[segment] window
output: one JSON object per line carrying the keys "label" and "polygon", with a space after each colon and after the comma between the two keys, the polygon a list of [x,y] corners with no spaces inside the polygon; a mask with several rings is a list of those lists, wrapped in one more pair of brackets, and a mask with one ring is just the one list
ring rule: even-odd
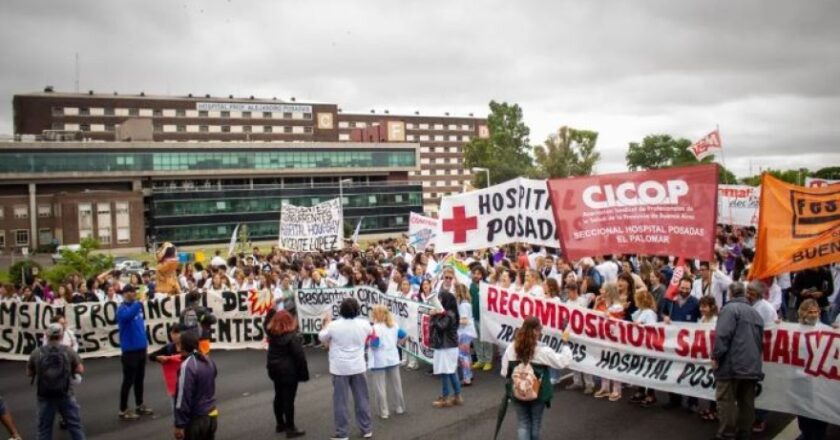
{"label": "window", "polygon": [[200,110],[199,113],[199,117],[208,117],[209,114],[208,111],[204,110]]}
{"label": "window", "polygon": [[4,214],[5,208],[2,206],[0,206],[0,220],[3,220],[4,218]]}
{"label": "window", "polygon": [[263,132],[266,133],[272,133],[273,127],[269,125],[267,125],[263,127]]}
{"label": "window", "polygon": [[349,122],[347,121],[339,121],[338,126],[338,128],[349,128]]}
{"label": "window", "polygon": [[105,124],[105,131],[109,131],[111,132],[115,131],[115,124]]}
{"label": "window", "polygon": [[38,230],[38,243],[42,245],[51,243],[53,241],[53,237],[52,230],[48,228],[43,228]]}
{"label": "window", "polygon": [[129,116],[139,116],[139,109],[137,108],[129,108],[128,110]]}
{"label": "window", "polygon": [[286,133],[292,133],[292,127],[290,126],[284,126],[283,128],[283,132]]}
{"label": "window", "polygon": [[350,139],[350,135],[346,133],[340,133],[339,136],[339,141],[349,141]]}
{"label": "window", "polygon": [[306,134],[312,134],[313,132],[313,127],[311,126],[307,126],[303,127],[303,132]]}
{"label": "window", "polygon": [[51,216],[51,206],[49,205],[38,205],[37,210],[39,219],[40,218],[47,218]]}
{"label": "window", "polygon": [[176,116],[179,117],[185,117],[186,115],[186,110],[184,109],[177,109],[176,112]]}
{"label": "window", "polygon": [[407,123],[406,125],[406,129],[414,129],[414,124],[412,123]]}
{"label": "window", "polygon": [[250,125],[246,125],[242,127],[242,131],[245,133],[250,133],[252,132],[252,128]]}
{"label": "window", "polygon": [[97,237],[102,244],[111,244],[111,210],[110,203],[97,203],[97,221],[98,237]]}
{"label": "window", "polygon": [[263,112],[262,114],[263,118],[264,118],[268,119],[272,117],[272,112]]}
{"label": "window", "polygon": [[162,132],[163,130],[163,125],[161,124],[154,124],[153,127],[153,131],[156,132]]}
{"label": "window", "polygon": [[230,111],[221,111],[220,116],[224,118],[229,118],[230,116]]}
{"label": "window", "polygon": [[242,118],[252,118],[252,114],[251,111],[243,111],[242,114]]}
{"label": "window", "polygon": [[229,126],[226,125],[221,127],[221,131],[224,133],[230,133],[231,129],[230,126]]}
{"label": "window", "polygon": [[52,115],[55,116],[63,116],[64,114],[64,108],[62,107],[52,107]]}
{"label": "window", "polygon": [[14,217],[17,219],[25,219],[29,218],[28,206],[24,205],[16,205],[13,207],[14,213]]}
{"label": "window", "polygon": [[79,203],[78,208],[79,235],[80,239],[85,238],[92,237],[93,233],[93,226],[92,205],[89,203]]}
{"label": "window", "polygon": [[58,122],[54,122],[51,124],[51,128],[54,130],[63,130],[64,128],[64,123]]}
{"label": "window", "polygon": [[292,119],[292,113],[290,112],[285,112],[282,114],[282,118],[285,119]]}
{"label": "window", "polygon": [[130,227],[129,204],[128,202],[115,202],[115,216],[117,231],[117,243],[122,244],[130,242]]}
{"label": "window", "polygon": [[312,113],[303,113],[302,117],[304,118],[302,119],[312,119]]}
{"label": "window", "polygon": [[161,109],[154,109],[153,112],[153,117],[162,117],[163,115],[163,113]]}
{"label": "window", "polygon": [[429,128],[429,124],[425,123],[421,123],[420,125],[419,123],[419,129],[424,130],[428,130]]}
{"label": "window", "polygon": [[80,131],[87,132],[91,131],[90,130],[90,124],[86,123],[82,123],[81,125],[80,123]]}
{"label": "window", "polygon": [[186,132],[186,126],[184,125],[177,125],[176,130],[178,132]]}
{"label": "window", "polygon": [[5,248],[5,230],[0,230],[0,248]]}
{"label": "window", "polygon": [[205,125],[201,125],[200,127],[199,125],[199,132],[209,132],[209,126]]}
{"label": "window", "polygon": [[14,230],[15,238],[15,242],[16,246],[25,246],[29,245],[29,230],[24,229],[20,230]]}
{"label": "window", "polygon": [[98,231],[99,232],[98,236],[98,240],[100,244],[107,245],[111,244],[111,229],[109,228],[99,228]]}
{"label": "window", "polygon": [[80,108],[79,111],[79,115],[82,116],[89,116],[90,114],[90,109],[88,108]]}
{"label": "window", "polygon": [[434,127],[435,130],[443,130],[443,124],[435,124]]}
{"label": "window", "polygon": [[114,116],[115,113],[114,108],[109,107],[105,107],[103,113],[106,116]]}
{"label": "window", "polygon": [[366,127],[366,123],[362,121],[358,121],[354,123],[354,126],[358,128],[364,128]]}

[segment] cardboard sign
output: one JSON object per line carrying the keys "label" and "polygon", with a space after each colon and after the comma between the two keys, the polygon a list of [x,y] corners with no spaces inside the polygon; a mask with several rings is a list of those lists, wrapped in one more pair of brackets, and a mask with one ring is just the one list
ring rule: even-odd
{"label": "cardboard sign", "polygon": [[315,252],[337,250],[341,248],[343,239],[343,222],[342,207],[338,198],[309,207],[299,207],[288,204],[282,205],[281,210],[279,246],[283,249],[299,252]]}

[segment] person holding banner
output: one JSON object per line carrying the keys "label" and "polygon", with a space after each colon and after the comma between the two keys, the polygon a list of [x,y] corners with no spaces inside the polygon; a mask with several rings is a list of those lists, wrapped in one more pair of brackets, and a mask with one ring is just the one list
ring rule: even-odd
{"label": "person holding banner", "polygon": [[[596,299],[595,310],[601,312],[606,316],[613,319],[624,320],[626,311],[626,302],[621,298],[618,286],[614,283],[605,283],[602,288],[602,292],[600,297]],[[607,397],[612,403],[622,399],[622,383],[618,381],[604,378],[601,378],[601,385],[599,390],[593,396],[597,399]]]}
{"label": "person holding banner", "polygon": [[455,287],[455,295],[458,302],[458,307],[460,318],[458,333],[459,363],[462,381],[462,386],[471,386],[472,382],[473,374],[471,366],[472,362],[470,349],[472,341],[474,341],[476,337],[475,323],[473,319],[472,307],[470,294],[467,288],[464,284],[459,283]]}
{"label": "person holding banner", "polygon": [[442,395],[432,403],[435,408],[444,408],[463,404],[460,382],[457,374],[459,353],[458,334],[458,329],[460,321],[460,314],[455,296],[448,292],[442,292],[439,297],[442,308],[431,316],[430,329],[430,345],[433,350],[433,373],[441,377]]}
{"label": "person holding banner", "polygon": [[[513,343],[508,345],[502,357],[501,375],[506,378],[506,394],[516,408],[518,421],[517,434],[517,440],[539,440],[544,409],[549,406],[553,396],[553,386],[549,379],[549,368],[560,369],[568,367],[572,361],[572,352],[567,345],[563,344],[559,353],[544,345],[539,345],[542,327],[538,318],[534,316],[526,317],[515,335]],[[538,391],[535,399],[527,401],[517,399],[512,392],[514,371],[523,365],[530,366],[537,380]],[[568,334],[564,332],[564,342],[568,341]]]}
{"label": "person holding banner", "polygon": [[[484,281],[485,275],[484,269],[480,266],[476,266],[471,272],[471,282],[469,288],[469,292],[471,299],[472,314],[475,325],[476,333],[476,338],[473,342],[473,344],[477,360],[472,366],[472,370],[482,370],[489,373],[493,368],[493,358],[495,354],[495,345],[489,342],[481,341],[480,318],[480,304],[479,300],[480,290],[480,284]],[[504,277],[507,271],[503,270],[500,277]],[[506,283],[510,284],[509,277]]]}
{"label": "person holding banner", "polygon": [[405,342],[407,333],[396,325],[394,317],[385,305],[379,304],[373,306],[371,316],[373,323],[374,336],[371,342],[372,360],[371,374],[374,387],[374,394],[380,410],[380,417],[387,420],[390,414],[387,389],[391,388],[395,405],[395,414],[400,415],[405,413],[405,404],[399,368],[399,357],[398,346]]}
{"label": "person holding banner", "polygon": [[[830,327],[820,322],[821,309],[815,299],[805,299],[801,304],[798,310],[799,323],[804,327],[809,327],[818,330],[828,330]],[[824,440],[826,435],[827,423],[823,421],[814,419],[801,415],[797,417],[797,421],[801,434],[797,440]],[[806,385],[806,387],[812,387],[811,383]],[[801,350],[808,350],[808,348],[802,347]]]}
{"label": "person holding banner", "polygon": [[[665,303],[662,308],[663,322],[667,324],[674,322],[697,322],[700,316],[699,305],[699,300],[695,297],[691,295],[693,280],[690,275],[686,275],[678,282],[678,295],[672,299],[668,299],[667,294],[663,300]],[[682,407],[683,396],[676,393],[669,393],[669,402],[665,408],[672,409]],[[694,397],[687,397],[689,410],[694,411],[698,406],[698,400]]]}

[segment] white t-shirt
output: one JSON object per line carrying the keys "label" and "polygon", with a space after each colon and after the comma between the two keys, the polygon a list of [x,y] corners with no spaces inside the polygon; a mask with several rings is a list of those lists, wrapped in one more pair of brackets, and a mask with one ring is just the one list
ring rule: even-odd
{"label": "white t-shirt", "polygon": [[596,266],[595,269],[601,274],[604,279],[604,283],[616,283],[618,278],[618,274],[619,266],[615,261],[611,260],[607,260]]}
{"label": "white t-shirt", "polygon": [[544,291],[540,285],[535,283],[530,289],[526,292],[525,293],[531,296],[541,298],[545,297]]}
{"label": "white t-shirt", "polygon": [[354,319],[346,319],[340,318],[332,322],[319,333],[320,340],[329,343],[329,372],[334,375],[344,376],[364,373],[368,369],[365,360],[365,351],[367,339],[373,332],[370,322],[365,319],[358,317]]}
{"label": "white t-shirt", "polygon": [[658,321],[656,312],[651,309],[639,309],[634,312],[632,318],[633,318],[633,322],[645,325],[646,324],[653,324]]}
{"label": "white t-shirt", "polygon": [[776,310],[771,303],[764,299],[759,299],[753,304],[753,308],[760,314],[763,319],[765,329],[775,325],[775,322],[778,317]]}
{"label": "white t-shirt", "polygon": [[459,324],[458,333],[459,336],[464,335],[469,336],[473,338],[477,338],[477,333],[475,328],[475,324],[473,319],[471,303],[467,301],[462,301],[458,306],[458,311],[461,319],[467,318],[466,324]]}
{"label": "white t-shirt", "polygon": [[[557,369],[562,369],[567,367],[572,361],[572,353],[568,345],[563,345],[559,354],[547,346],[541,345],[537,345],[535,348],[534,356],[531,362],[537,364]],[[511,343],[507,347],[502,357],[502,364],[501,373],[502,377],[507,377],[510,361],[518,361],[515,349],[515,343]]]}

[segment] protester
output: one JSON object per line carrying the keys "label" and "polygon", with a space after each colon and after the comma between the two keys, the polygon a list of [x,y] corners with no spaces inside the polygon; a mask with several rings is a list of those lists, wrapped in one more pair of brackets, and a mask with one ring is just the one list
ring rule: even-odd
{"label": "protester", "polygon": [[182,312],[180,318],[180,323],[183,332],[195,333],[199,340],[199,349],[203,355],[209,355],[211,348],[211,327],[217,320],[210,310],[201,305],[201,294],[195,291],[185,294],[185,308]]}
{"label": "protester", "polygon": [[[144,384],[147,350],[147,342],[144,315],[142,304],[136,300],[134,287],[128,284],[123,291],[124,302],[120,304],[117,313],[123,377],[120,394],[120,406],[119,419],[124,420],[136,420],[141,415],[152,415],[153,411],[144,404]],[[133,386],[134,391],[136,410],[129,410],[128,405],[129,392]]]}
{"label": "protester", "polygon": [[732,283],[732,279],[720,271],[714,268],[707,261],[701,261],[699,267],[700,277],[693,282],[691,295],[698,299],[707,296],[713,296],[719,309],[723,307],[727,301],[726,294],[728,287]]}
{"label": "protester", "polygon": [[305,431],[298,429],[295,420],[295,401],[299,383],[309,381],[308,365],[300,337],[297,333],[297,320],[285,310],[273,314],[266,327],[268,341],[267,368],[268,374],[274,385],[275,394],[273,402],[273,407],[276,423],[275,433],[286,433],[287,438],[293,438],[305,435]]}
{"label": "protester", "polygon": [[372,348],[372,361],[371,373],[375,398],[378,404],[381,418],[388,419],[390,415],[388,389],[392,391],[391,401],[395,404],[395,414],[400,415],[405,412],[405,403],[399,369],[399,355],[398,346],[404,343],[407,336],[405,330],[397,327],[394,317],[385,305],[377,304],[372,308],[372,314],[374,337],[371,344]]}
{"label": "protester", "polygon": [[72,439],[77,440],[82,440],[86,438],[81,422],[79,406],[74,396],[72,385],[81,381],[81,376],[84,372],[84,368],[78,354],[61,344],[65,330],[59,323],[51,323],[47,329],[48,342],[31,353],[27,366],[27,374],[33,381],[37,383],[38,415],[38,424],[37,428],[39,440],[51,440],[53,436],[53,427],[56,411],[60,414]]}
{"label": "protester", "polygon": [[[615,319],[623,320],[625,316],[625,311],[626,307],[620,296],[618,286],[614,283],[605,283],[602,288],[601,296],[596,301],[595,310],[601,312],[607,317]],[[621,392],[622,388],[622,383],[618,381],[602,378],[600,389],[592,395],[597,399],[608,397],[609,400],[613,402],[620,400],[622,396]]]}
{"label": "protester", "polygon": [[470,352],[471,343],[476,339],[477,335],[472,309],[472,298],[465,284],[458,283],[455,289],[455,295],[458,302],[458,308],[460,319],[458,330],[458,339],[459,357],[458,361],[460,369],[461,381],[462,386],[471,386],[473,377],[471,351]]}
{"label": "protester", "polygon": [[172,402],[172,407],[174,410],[177,375],[182,360],[181,349],[181,325],[173,325],[170,329],[169,334],[170,342],[154,352],[150,353],[148,357],[149,361],[161,364],[161,368],[167,390],[167,394],[170,398]]}
{"label": "protester", "polygon": [[333,405],[335,429],[333,440],[348,439],[350,429],[348,417],[347,400],[348,394],[352,394],[354,402],[356,421],[364,438],[373,438],[368,391],[365,375],[366,368],[365,349],[369,338],[373,333],[370,323],[360,316],[360,304],[353,298],[344,299],[339,308],[339,318],[333,322],[329,313],[324,317],[323,327],[319,334],[320,339],[329,344],[329,368],[333,384]]}
{"label": "protester", "polygon": [[460,382],[457,375],[459,350],[458,345],[458,330],[460,319],[457,300],[451,293],[445,292],[440,295],[441,308],[432,315],[430,325],[430,345],[433,350],[433,374],[440,376],[442,387],[442,395],[432,403],[435,408],[444,408],[463,404]]}
{"label": "protester", "polygon": [[[715,298],[711,296],[703,296],[699,302],[700,318],[698,322],[706,324],[716,325],[718,314],[718,310]],[[715,401],[705,401],[705,405],[698,413],[703,420],[710,421],[717,420],[717,407]]]}
{"label": "protester", "polygon": [[179,371],[175,399],[174,422],[174,439],[179,440],[213,440],[217,431],[218,419],[218,411],[216,407],[215,388],[215,382],[217,375],[217,368],[212,359],[200,353],[198,337],[193,333],[188,332],[181,335],[181,346],[183,359]]}
{"label": "protester", "polygon": [[796,308],[798,309],[803,301],[807,299],[814,299],[817,303],[821,310],[821,322],[828,324],[829,297],[834,293],[833,281],[828,267],[812,267],[795,274],[791,292],[796,297]]}
{"label": "protester", "polygon": [[[691,294],[693,281],[688,275],[679,281],[677,297],[673,300],[664,299],[668,302],[662,308],[663,322],[667,324],[674,322],[697,322],[700,314],[699,307],[699,300]],[[669,393],[669,402],[666,407],[670,409],[682,407],[683,397],[676,393]],[[694,397],[688,397],[688,406],[689,410],[694,411],[698,409],[698,400]]]}
{"label": "protester", "polygon": [[[548,368],[560,369],[568,367],[572,360],[572,354],[568,346],[563,345],[560,354],[550,348],[539,344],[542,327],[538,318],[532,316],[525,318],[520,328],[515,335],[513,343],[508,345],[502,357],[501,375],[506,378],[506,392],[509,399],[513,401],[518,416],[517,439],[522,440],[534,440],[539,439],[544,409],[549,406],[553,396],[553,387],[548,379]],[[531,400],[521,400],[516,398],[515,388],[519,385],[519,380],[531,380],[524,385],[532,390],[539,389]],[[528,374],[528,366],[531,370],[529,378],[519,379]]]}
{"label": "protester", "polygon": [[715,328],[715,341],[712,356],[712,367],[714,371],[716,383],[716,395],[720,425],[716,438],[725,438],[733,428],[737,438],[749,438],[753,426],[754,416],[754,403],[757,383],[764,378],[762,371],[762,348],[764,323],[760,315],[748,302],[743,284],[737,282],[730,285],[729,292],[730,301],[721,309]]}
{"label": "protester", "polygon": [[[632,322],[642,325],[649,325],[657,323],[658,317],[655,309],[656,307],[652,294],[645,290],[636,290],[634,296],[637,309],[632,315]],[[655,405],[657,401],[653,388],[638,388],[635,394],[631,397],[630,402],[640,404],[646,407]]]}
{"label": "protester", "polygon": [[0,421],[8,432],[11,437],[9,440],[23,440],[17,428],[13,418],[11,414],[6,407],[4,399],[0,396]]}

